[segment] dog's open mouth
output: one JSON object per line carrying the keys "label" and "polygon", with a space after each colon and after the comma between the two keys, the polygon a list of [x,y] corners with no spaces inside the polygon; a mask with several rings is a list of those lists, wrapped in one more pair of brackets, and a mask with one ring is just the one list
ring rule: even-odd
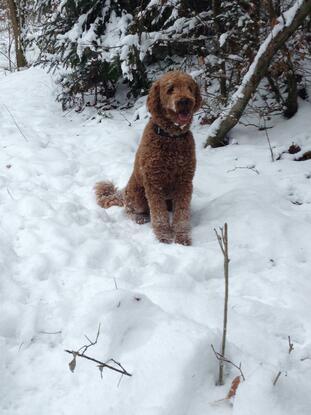
{"label": "dog's open mouth", "polygon": [[182,125],[184,125],[189,123],[191,119],[191,113],[187,111],[182,111],[178,113],[177,112],[178,122]]}

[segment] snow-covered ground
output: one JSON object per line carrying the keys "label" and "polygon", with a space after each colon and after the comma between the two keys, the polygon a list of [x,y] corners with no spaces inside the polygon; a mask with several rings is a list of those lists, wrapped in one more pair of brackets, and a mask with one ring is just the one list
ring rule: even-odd
{"label": "snow-covered ground", "polygon": [[[198,163],[192,204],[193,246],[163,245],[155,240],[150,225],[136,226],[117,206],[105,212],[95,204],[92,188],[96,181],[109,178],[122,188],[126,183],[147,114],[140,108],[141,119],[133,123],[134,113],[112,112],[110,118],[92,117],[88,114],[63,113],[55,100],[55,88],[50,75],[37,68],[0,78],[0,411],[1,415],[84,415],[200,415],[205,414],[264,415],[306,415],[310,413],[311,391],[311,161],[297,162],[289,154],[272,164],[264,131],[239,126],[233,132],[234,144],[224,148],[202,150],[207,128],[195,123],[193,130],[196,138]],[[226,383],[223,387],[215,386],[219,367],[210,345],[220,350],[224,294],[223,259],[213,229],[222,225],[228,221],[230,247],[230,292],[227,357],[237,364],[241,363],[246,380],[240,384],[233,404],[216,401],[225,397],[238,370],[231,366],[226,366]],[[299,113],[291,120],[279,120],[269,134],[276,155],[294,142],[311,151],[311,105],[301,101]],[[104,368],[102,376],[94,363],[78,358],[75,372],[71,373],[67,365],[72,358],[63,349],[76,350],[88,342],[84,335],[94,340],[99,324],[101,328],[97,344],[86,353],[102,362],[114,357],[134,376],[128,378]],[[289,355],[288,335],[295,346]],[[279,371],[283,371],[274,387],[272,383]]]}

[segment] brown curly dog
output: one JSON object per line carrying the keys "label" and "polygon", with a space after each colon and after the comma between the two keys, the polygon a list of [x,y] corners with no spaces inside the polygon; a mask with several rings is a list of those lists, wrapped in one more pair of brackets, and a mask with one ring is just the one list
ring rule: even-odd
{"label": "brown curly dog", "polygon": [[[147,100],[147,106],[151,117],[144,131],[136,156],[133,172],[125,189],[120,191],[111,182],[99,182],[95,187],[97,202],[102,208],[108,208],[114,205],[125,206],[127,213],[139,224],[148,222],[151,215],[152,226],[156,236],[160,242],[171,243],[175,239],[176,244],[191,245],[190,206],[192,191],[192,182],[196,166],[195,147],[192,133],[189,129],[192,121],[193,115],[199,108],[201,104],[201,97],[198,85],[188,74],[177,71],[167,73],[152,85]],[[173,211],[172,223],[170,223],[169,209]]]}

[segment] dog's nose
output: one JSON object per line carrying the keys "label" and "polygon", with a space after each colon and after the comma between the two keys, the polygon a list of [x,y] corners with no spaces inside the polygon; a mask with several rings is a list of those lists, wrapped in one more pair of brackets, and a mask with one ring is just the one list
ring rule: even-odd
{"label": "dog's nose", "polygon": [[187,107],[187,106],[191,105],[192,102],[191,101],[189,98],[183,98],[179,100],[178,103],[179,105],[183,107]]}

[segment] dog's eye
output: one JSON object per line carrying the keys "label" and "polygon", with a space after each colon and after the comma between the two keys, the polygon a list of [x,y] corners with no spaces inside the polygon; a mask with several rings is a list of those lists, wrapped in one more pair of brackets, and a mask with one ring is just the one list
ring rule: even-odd
{"label": "dog's eye", "polygon": [[167,94],[169,94],[169,95],[173,93],[174,89],[174,86],[172,85],[168,87],[170,88],[167,89]]}

